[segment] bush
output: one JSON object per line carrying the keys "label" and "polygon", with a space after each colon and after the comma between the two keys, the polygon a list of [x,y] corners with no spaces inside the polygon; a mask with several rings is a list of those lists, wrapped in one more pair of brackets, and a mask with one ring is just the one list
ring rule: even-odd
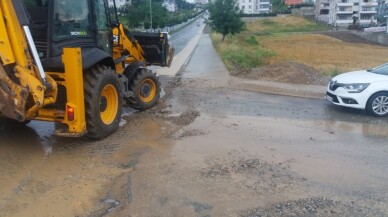
{"label": "bush", "polygon": [[248,43],[250,45],[258,45],[259,44],[254,36],[250,36],[245,39],[246,43]]}
{"label": "bush", "polygon": [[223,52],[222,52],[221,56],[224,61],[225,61],[226,65],[233,69],[255,68],[264,65],[269,57],[273,56],[274,55],[270,52],[266,50],[262,49],[257,50],[235,49],[231,48],[233,49],[228,49]]}
{"label": "bush", "polygon": [[330,76],[333,77],[334,77],[342,73],[336,66],[330,73]]}

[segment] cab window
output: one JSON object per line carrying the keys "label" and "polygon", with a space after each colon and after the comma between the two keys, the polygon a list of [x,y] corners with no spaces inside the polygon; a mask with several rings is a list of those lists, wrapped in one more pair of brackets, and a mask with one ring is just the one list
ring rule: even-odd
{"label": "cab window", "polygon": [[90,17],[88,1],[86,0],[54,0],[54,9],[53,36],[53,40],[57,41],[70,38],[87,37],[92,37],[92,32],[88,28],[90,21],[89,17]]}

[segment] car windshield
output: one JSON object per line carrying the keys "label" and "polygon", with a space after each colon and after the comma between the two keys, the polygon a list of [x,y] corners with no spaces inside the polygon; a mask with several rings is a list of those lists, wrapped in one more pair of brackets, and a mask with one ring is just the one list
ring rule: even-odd
{"label": "car windshield", "polygon": [[388,64],[386,64],[370,69],[366,70],[369,72],[371,72],[377,74],[388,75]]}

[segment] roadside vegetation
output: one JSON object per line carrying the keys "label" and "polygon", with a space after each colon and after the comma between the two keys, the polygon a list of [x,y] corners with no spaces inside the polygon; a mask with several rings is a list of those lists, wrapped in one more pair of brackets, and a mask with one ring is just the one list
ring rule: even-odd
{"label": "roadside vegetation", "polygon": [[250,68],[255,68],[267,64],[270,57],[274,56],[274,52],[263,48],[257,39],[257,36],[244,34],[233,35],[227,36],[223,42],[222,39],[222,34],[212,33],[213,44],[220,55],[226,66],[230,71],[232,75],[237,75],[242,71],[246,70]]}
{"label": "roadside vegetation", "polygon": [[245,26],[239,15],[240,15],[240,11],[236,5],[236,0],[215,0],[215,2],[209,4],[208,8],[210,12],[209,23],[213,30],[218,33],[222,34],[221,42],[222,40],[223,42],[226,35],[231,34],[233,35],[240,32],[245,29]]}
{"label": "roadside vegetation", "polygon": [[[228,69],[235,75],[243,75],[251,73],[262,66],[269,66],[279,64],[286,62],[293,62],[311,67],[319,72],[323,76],[327,76],[331,77],[344,72],[372,67],[385,63],[388,55],[388,49],[385,47],[361,43],[355,43],[350,40],[341,40],[321,34],[329,30],[326,25],[318,24],[299,16],[290,15],[269,18],[250,20],[246,20],[246,30],[233,36],[227,36],[224,42],[221,42],[221,36],[214,32],[210,33],[215,47]],[[289,70],[285,67],[284,71]]]}
{"label": "roadside vegetation", "polygon": [[[202,12],[202,9],[195,8],[195,5],[187,2],[183,0],[176,0],[177,8],[176,12],[168,12],[166,8],[162,6],[164,1],[162,0],[145,1],[139,0],[132,0],[130,4],[125,5],[125,6],[118,9],[119,16],[119,20],[124,24],[124,26],[130,29],[153,29],[169,27],[175,25],[185,22],[190,19],[195,17]],[[152,27],[151,22],[150,3],[152,10]],[[113,15],[113,8],[110,9]]]}

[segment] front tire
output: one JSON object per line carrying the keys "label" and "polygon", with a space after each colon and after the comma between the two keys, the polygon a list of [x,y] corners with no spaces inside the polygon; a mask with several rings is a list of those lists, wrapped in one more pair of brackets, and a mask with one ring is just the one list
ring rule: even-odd
{"label": "front tire", "polygon": [[386,92],[382,92],[374,94],[370,97],[367,103],[367,107],[366,108],[369,113],[374,116],[381,117],[386,116],[388,113],[388,93]]}
{"label": "front tire", "polygon": [[135,95],[127,99],[127,103],[133,108],[142,111],[146,110],[154,106],[157,102],[160,97],[160,93],[161,89],[159,80],[155,73],[145,68],[141,68],[136,74],[130,83],[129,88]]}
{"label": "front tire", "polygon": [[85,106],[87,133],[87,137],[94,139],[101,139],[107,137],[118,129],[121,118],[122,110],[122,99],[123,99],[120,81],[116,73],[112,69],[105,66],[97,66],[85,73],[84,78]]}

